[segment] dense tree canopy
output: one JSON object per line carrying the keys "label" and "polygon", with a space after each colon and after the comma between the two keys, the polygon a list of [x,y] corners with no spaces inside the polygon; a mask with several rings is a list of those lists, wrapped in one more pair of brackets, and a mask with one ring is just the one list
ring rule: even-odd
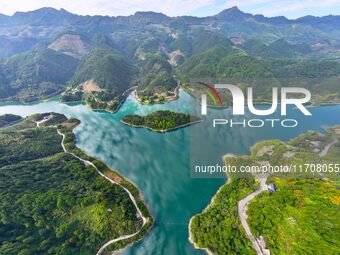
{"label": "dense tree canopy", "polygon": [[[86,167],[83,163],[69,154],[64,153],[61,144],[61,137],[57,132],[56,128],[48,126],[62,123],[64,131],[69,135],[65,142],[70,149],[74,144],[74,137],[71,130],[78,122],[74,120],[68,120],[62,115],[56,115],[40,128],[31,128],[34,120],[42,119],[41,115],[29,117],[19,125],[4,129],[0,129],[0,216],[0,254],[16,255],[49,254],[94,254],[101,245],[106,241],[122,235],[135,232],[140,229],[141,223],[136,217],[136,209],[128,195],[121,187],[112,184],[98,174],[94,168],[90,166]],[[98,166],[107,172],[105,164],[97,162]]]}
{"label": "dense tree canopy", "polygon": [[123,123],[124,123],[139,127],[144,127],[152,129],[158,131],[164,131],[178,127],[184,125],[199,121],[200,120],[198,117],[192,116],[188,114],[172,112],[167,110],[163,111],[157,111],[145,116],[133,115],[127,115],[122,119]]}

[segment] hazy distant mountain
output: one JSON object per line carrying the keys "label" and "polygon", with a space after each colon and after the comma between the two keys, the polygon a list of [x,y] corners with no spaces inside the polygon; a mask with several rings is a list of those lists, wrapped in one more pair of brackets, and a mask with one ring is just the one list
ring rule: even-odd
{"label": "hazy distant mountain", "polygon": [[[51,8],[42,8],[34,11],[26,12],[17,12],[12,16],[0,15],[1,26],[6,26],[8,30],[12,29],[11,37],[17,36],[26,29],[26,33],[31,32],[33,37],[50,37],[41,31],[46,31],[46,25],[50,28],[67,29],[86,33],[115,33],[121,31],[132,32],[143,28],[143,31],[161,30],[165,31],[165,27],[169,29],[174,29],[180,25],[187,28],[193,29],[193,26],[199,26],[207,30],[211,30],[223,32],[230,36],[239,36],[252,37],[255,33],[258,35],[264,35],[273,41],[276,38],[284,37],[302,41],[306,39],[305,36],[309,37],[315,37],[315,40],[322,39],[332,39],[336,40],[339,38],[340,16],[328,15],[330,16],[318,17],[308,16],[293,20],[290,20],[284,17],[275,17],[269,18],[262,15],[254,15],[242,12],[236,6],[221,12],[214,16],[200,18],[187,16],[172,18],[160,13],[150,12],[137,12],[133,15],[127,16],[110,17],[106,16],[81,16],[70,13],[63,9],[58,10]],[[324,33],[325,26],[327,26],[327,34]],[[15,26],[16,33],[12,30]],[[158,27],[153,26],[156,23]]]}
{"label": "hazy distant mountain", "polygon": [[[108,98],[112,107],[119,104],[121,98],[118,94],[134,85],[139,84],[138,91],[142,95],[152,97],[164,92],[173,90],[177,85],[176,79],[186,83],[200,75],[213,75],[209,78],[220,78],[230,75],[234,77],[247,77],[244,72],[261,70],[265,73],[276,73],[278,67],[289,69],[288,65],[296,66],[309,61],[334,61],[334,68],[338,67],[340,59],[340,16],[331,15],[322,17],[307,16],[292,20],[282,16],[269,18],[262,15],[254,15],[242,12],[236,6],[213,16],[200,18],[191,16],[169,17],[161,13],[149,12],[137,12],[133,15],[112,17],[106,16],[83,16],[70,13],[63,9],[43,8],[28,12],[16,12],[13,16],[0,15],[0,52],[1,66],[29,72],[34,69],[35,62],[18,56],[19,60],[8,66],[8,59],[22,53],[34,56],[39,52],[44,52],[48,48],[74,63],[79,63],[76,70],[71,63],[71,76],[64,80],[63,88],[69,87],[67,99],[79,99],[82,94],[72,88],[82,89],[77,82],[82,83],[93,77],[100,82],[99,87],[106,88],[104,92],[93,91],[87,92],[98,99]],[[0,86],[5,93],[1,98],[26,100],[22,94],[17,98],[12,81],[0,74]],[[24,82],[29,90],[33,89],[42,79],[43,73],[37,72],[33,79]],[[31,92],[29,100],[39,99],[40,93]],[[60,81],[54,81],[53,77],[48,81],[60,85]],[[55,65],[46,65],[46,68],[55,68]],[[27,68],[21,69],[24,60]],[[214,57],[208,54],[222,54]],[[89,66],[97,69],[90,71]],[[228,68],[227,63],[234,66]],[[117,61],[123,63],[118,66]],[[105,78],[99,79],[102,74]],[[124,77],[124,81],[118,81]]]}

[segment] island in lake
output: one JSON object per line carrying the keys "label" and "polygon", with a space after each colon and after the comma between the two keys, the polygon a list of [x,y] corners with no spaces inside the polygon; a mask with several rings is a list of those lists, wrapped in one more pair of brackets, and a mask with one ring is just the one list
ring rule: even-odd
{"label": "island in lake", "polygon": [[100,161],[85,154],[75,146],[75,136],[72,131],[81,122],[76,119],[68,119],[64,115],[53,113],[31,115],[23,120],[20,116],[12,115],[0,116],[1,120],[6,120],[6,128],[0,128],[0,209],[1,219],[0,223],[1,239],[0,254],[16,255],[21,254],[97,254],[103,255],[111,253],[141,239],[153,224],[153,220],[136,186]]}
{"label": "island in lake", "polygon": [[203,121],[199,117],[193,116],[189,114],[173,112],[168,110],[161,110],[159,111],[153,112],[145,116],[135,115],[127,115],[121,120],[124,124],[135,127],[141,127],[146,128],[153,131],[160,132],[167,132],[173,130],[193,124]]}

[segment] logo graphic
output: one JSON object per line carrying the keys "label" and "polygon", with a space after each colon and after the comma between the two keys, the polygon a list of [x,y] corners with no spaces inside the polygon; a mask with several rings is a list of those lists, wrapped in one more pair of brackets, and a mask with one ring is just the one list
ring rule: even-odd
{"label": "logo graphic", "polygon": [[[216,96],[219,102],[220,106],[222,106],[223,105],[222,100],[219,94],[215,88],[203,82],[197,82],[207,88],[206,92],[208,93],[210,97],[214,102],[215,105],[217,105],[217,102],[215,98],[214,99],[214,95]],[[205,113],[206,115],[207,101],[207,96],[206,94],[202,94],[202,105],[204,104]],[[212,92],[213,94],[213,95],[211,94]]]}
{"label": "logo graphic", "polygon": [[[297,107],[305,116],[310,116],[311,114],[304,105],[306,103],[311,99],[311,95],[310,91],[304,88],[292,87],[282,87],[280,91],[281,97],[281,115],[287,115],[287,105],[293,105]],[[216,84],[213,86],[206,84],[202,82],[198,82],[207,88],[207,92],[217,106],[216,99],[212,96],[215,95],[216,96],[221,106],[223,105],[222,100],[220,95],[216,89],[227,89],[231,92],[233,100],[232,102],[233,110],[233,115],[245,115],[245,97],[243,91],[238,87],[234,85],[228,84]],[[262,116],[273,114],[276,110],[278,106],[278,88],[272,88],[272,103],[270,109],[256,109],[254,105],[253,98],[253,88],[248,86],[247,91],[247,105],[250,112],[255,115]],[[207,112],[207,95],[202,93],[201,98],[201,114],[206,116]],[[296,94],[303,95],[304,97],[293,98]]]}

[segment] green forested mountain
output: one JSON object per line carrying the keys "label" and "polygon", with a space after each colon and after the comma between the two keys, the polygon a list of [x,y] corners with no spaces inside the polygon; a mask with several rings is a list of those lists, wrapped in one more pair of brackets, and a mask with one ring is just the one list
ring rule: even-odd
{"label": "green forested mountain", "polygon": [[[123,100],[122,93],[134,85],[134,80],[137,75],[137,68],[125,60],[121,55],[111,48],[95,48],[82,59],[75,74],[70,82],[70,86],[75,89],[67,92],[63,97],[64,101],[76,101],[72,98],[80,91],[85,91],[85,95],[83,96],[83,100],[86,100],[90,107],[96,109],[105,109],[114,111]],[[88,86],[85,85],[86,82]]]}
{"label": "green forested mountain", "polygon": [[145,57],[145,59],[141,61],[142,66],[140,83],[137,90],[139,96],[150,96],[157,92],[164,92],[172,90],[177,86],[177,83],[173,77],[171,65],[168,63],[167,59],[164,55],[160,54],[150,54]]}
{"label": "green forested mountain", "polygon": [[127,63],[121,55],[112,49],[98,48],[92,51],[84,58],[82,60],[75,74],[70,82],[71,86],[76,86],[86,81],[90,80],[94,82],[102,89],[112,90],[116,92],[123,92],[132,85],[132,81],[136,72],[135,67]]}
{"label": "green forested mountain", "polygon": [[78,62],[76,59],[61,53],[47,49],[45,50],[41,50],[33,51],[16,55],[0,63],[0,100],[23,101],[30,101],[37,100],[55,93],[59,93],[65,89],[65,85],[72,76],[77,66]]}
{"label": "green forested mountain", "polygon": [[203,52],[217,45],[229,46],[233,45],[229,38],[225,34],[221,33],[217,33],[212,31],[207,31],[203,29],[195,29],[191,31],[179,30],[174,39],[170,45],[170,49],[173,50],[179,49],[186,56],[190,56],[194,54]]}
{"label": "green forested mountain", "polygon": [[34,38],[28,37],[22,37],[24,38],[19,38],[15,40],[11,40],[6,42],[1,46],[0,55],[0,59],[5,59],[17,54],[25,52],[31,50],[38,42],[38,40]]}
{"label": "green forested mountain", "polygon": [[[340,252],[339,240],[338,236],[339,232],[339,227],[338,214],[340,207],[339,199],[340,195],[339,186],[339,171],[334,169],[323,173],[309,169],[305,165],[304,173],[285,176],[280,174],[272,176],[268,181],[276,184],[276,192],[264,192],[253,200],[249,206],[249,224],[254,234],[257,236],[263,235],[272,254],[294,254],[307,253],[336,254]],[[339,127],[326,128],[328,132],[321,134],[315,131],[310,131],[295,138],[288,142],[290,149],[295,151],[290,158],[285,158],[282,153],[287,149],[284,144],[276,145],[274,153],[270,157],[279,162],[304,162],[332,163],[336,165],[339,161],[340,150],[339,135]],[[330,148],[327,154],[322,157],[318,153],[331,142],[335,143]],[[255,146],[257,151],[261,150],[261,147],[274,143],[271,141],[261,143]],[[268,158],[269,155],[265,153],[264,157]],[[298,237],[304,235],[303,240]],[[254,155],[259,153],[254,151]]]}
{"label": "green forested mountain", "polygon": [[269,49],[272,50],[280,57],[292,58],[301,56],[310,52],[311,50],[308,44],[298,44],[294,45],[289,43],[285,40],[284,39],[280,39],[275,41],[269,45]]}
{"label": "green forested mountain", "polygon": [[251,244],[246,235],[243,229],[237,213],[237,201],[241,199],[256,189],[256,184],[253,178],[249,177],[234,179],[228,184],[224,185],[214,197],[213,202],[205,211],[200,214],[194,216],[191,221],[190,227],[191,236],[192,240],[198,247],[207,249],[214,254],[241,254],[254,255],[255,253],[252,248]]}
{"label": "green forested mountain", "polygon": [[[298,254],[302,251],[305,253],[315,253],[315,251],[321,254],[335,254],[340,252],[339,247],[338,232],[339,226],[337,212],[339,209],[339,191],[338,186],[327,180],[311,179],[297,179],[275,178],[271,180],[276,184],[278,191],[272,194],[266,193],[254,200],[249,207],[250,222],[252,229],[256,236],[265,235],[267,244],[272,254]],[[300,240],[299,235],[306,237]]]}
{"label": "green forested mountain", "polygon": [[[28,101],[35,100],[52,93],[68,89],[63,97],[63,101],[73,101],[86,100],[92,108],[115,110],[126,96],[121,93],[133,85],[138,85],[137,91],[141,101],[150,102],[163,101],[177,96],[174,90],[179,81],[184,85],[192,84],[192,81],[204,78],[207,82],[228,80],[244,87],[250,84],[250,79],[255,79],[253,86],[261,90],[258,100],[266,99],[271,87],[284,84],[281,78],[287,73],[292,77],[302,79],[303,86],[313,88],[312,93],[318,101],[326,101],[330,98],[339,100],[339,95],[333,91],[339,88],[337,84],[340,40],[340,16],[313,17],[309,16],[293,20],[282,17],[267,18],[262,15],[254,15],[245,13],[234,7],[213,16],[200,18],[187,16],[172,18],[159,13],[149,12],[141,12],[125,17],[82,16],[73,14],[62,9],[44,8],[29,12],[18,12],[11,16],[2,15],[0,26],[0,55],[2,59],[0,67],[0,100],[13,100]],[[89,88],[83,89],[81,84],[91,80],[100,88],[93,91]],[[40,63],[33,63],[37,56],[45,59],[44,67],[34,68]],[[321,75],[328,78],[325,80],[307,80],[320,78]],[[29,88],[24,92],[20,87]],[[31,76],[26,79],[26,72]],[[320,74],[323,70],[328,74]],[[325,69],[328,64],[330,71]],[[97,91],[101,89],[108,91]]]}
{"label": "green forested mountain", "polygon": [[157,94],[165,93],[174,89],[177,85],[177,83],[173,77],[173,68],[169,62],[169,56],[167,50],[167,48],[162,45],[160,38],[153,37],[143,41],[136,50],[135,56],[136,58],[136,63],[139,68],[139,73],[137,93],[141,101],[145,101],[144,98],[151,98]]}
{"label": "green forested mountain", "polygon": [[[266,45],[256,40],[249,40],[243,45],[243,49],[234,47],[217,45],[199,54],[195,54],[187,59],[183,64],[178,67],[178,74],[183,85],[189,88],[188,92],[198,97],[205,88],[199,85],[197,81],[204,81],[211,84],[216,83],[228,83],[235,84],[242,88],[249,86],[254,87],[255,99],[259,101],[267,101],[271,99],[271,88],[283,86],[305,87],[311,90],[313,96],[313,100],[329,101],[331,96],[334,100],[339,100],[340,63],[328,60],[312,60],[301,57],[303,53],[295,46],[279,47],[288,43],[281,40],[269,45]],[[227,91],[219,90],[225,104],[230,104],[230,95],[225,93]],[[214,104],[213,99],[208,97],[208,104]],[[273,44],[278,44],[274,48]]]}
{"label": "green forested mountain", "polygon": [[259,39],[249,39],[242,44],[241,48],[242,48],[251,55],[255,57],[264,58],[299,58],[297,57],[303,58],[303,56],[311,52],[311,47],[307,44],[302,44],[304,43],[294,45],[290,43],[283,39],[279,39],[267,45]]}
{"label": "green forested mountain", "polygon": [[[65,146],[74,153],[94,163],[102,173],[107,174],[129,189],[136,195],[136,199],[146,216],[147,210],[139,196],[138,190],[132,185],[99,161],[85,155],[74,146],[75,138],[71,130],[80,123],[77,119],[67,119],[64,115],[54,114],[52,118],[38,128],[34,121],[39,121],[50,114],[30,116],[20,123],[11,127],[0,129],[0,181],[1,185],[0,194],[0,254],[16,255],[47,254],[73,255],[84,254],[95,254],[100,247],[107,241],[123,235],[134,233],[141,228],[141,221],[136,215],[137,211],[128,194],[123,188],[110,182],[98,174],[94,167],[88,166],[73,156],[64,152],[61,146],[62,136],[57,133],[57,128],[66,135]],[[127,243],[115,243],[114,248],[120,248]],[[141,233],[142,236],[147,229],[146,227]]]}
{"label": "green forested mountain", "polygon": [[[206,82],[210,84],[216,83],[230,83],[239,85],[241,88],[251,84],[255,92],[258,99],[265,99],[270,93],[272,87],[276,87],[280,84],[278,82],[269,68],[262,60],[255,58],[249,55],[241,49],[236,49],[232,47],[227,47],[218,45],[202,53],[190,57],[180,68],[179,73],[184,85],[189,87],[189,92],[199,97],[202,91],[206,91],[204,87],[200,86],[197,82],[202,81]],[[231,96],[224,90],[219,90],[224,104],[230,104],[231,100]],[[213,104],[212,98],[208,96],[208,103]]]}
{"label": "green forested mountain", "polygon": [[233,49],[231,46],[217,45],[212,47],[205,51],[194,55],[187,59],[180,67],[180,69],[183,74],[183,76],[187,76],[188,78],[193,77],[201,78],[202,77],[209,78],[213,78],[219,75],[218,65],[222,62],[225,57],[234,55],[235,54],[242,54],[242,52],[239,53],[239,50]]}

